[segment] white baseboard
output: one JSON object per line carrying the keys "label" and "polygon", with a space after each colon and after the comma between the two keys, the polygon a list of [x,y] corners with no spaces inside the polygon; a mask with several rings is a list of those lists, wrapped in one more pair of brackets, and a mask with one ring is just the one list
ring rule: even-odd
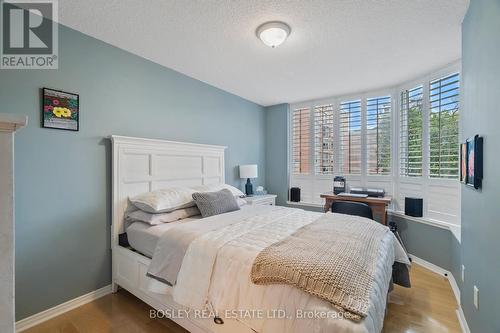
{"label": "white baseboard", "polygon": [[460,325],[463,332],[464,333],[471,333],[471,332],[468,326],[462,307],[460,305],[459,309],[456,310]]}
{"label": "white baseboard", "polygon": [[418,257],[414,255],[410,254],[409,253],[409,257],[413,260],[411,261],[433,272],[443,276],[446,277],[451,273],[448,271],[438,266]]}
{"label": "white baseboard", "polygon": [[409,254],[409,256],[413,262],[433,272],[443,276],[447,278],[449,282],[456,299],[458,305],[458,309],[456,309],[456,313],[461,327],[463,332],[464,333],[470,333],[470,331],[464,314],[461,305],[460,290],[456,281],[452,273],[446,270],[423,259],[417,257],[413,255]]}
{"label": "white baseboard", "polygon": [[111,284],[104,287],[61,304],[16,322],[16,332],[20,332],[25,330],[66,312],[102,297],[110,293],[111,293]]}
{"label": "white baseboard", "polygon": [[450,283],[451,287],[453,291],[458,305],[461,306],[461,303],[460,290],[456,281],[453,275],[450,271],[448,274],[448,279]]}

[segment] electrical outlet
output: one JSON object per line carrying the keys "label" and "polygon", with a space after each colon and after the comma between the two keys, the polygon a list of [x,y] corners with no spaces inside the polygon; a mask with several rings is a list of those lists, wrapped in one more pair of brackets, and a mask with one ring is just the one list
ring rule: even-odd
{"label": "electrical outlet", "polygon": [[465,267],[463,264],[461,267],[461,281],[464,282],[465,282]]}
{"label": "electrical outlet", "polygon": [[479,291],[477,287],[477,286],[472,287],[474,288],[474,305],[477,310],[478,308],[478,304],[479,300],[478,299],[479,295]]}

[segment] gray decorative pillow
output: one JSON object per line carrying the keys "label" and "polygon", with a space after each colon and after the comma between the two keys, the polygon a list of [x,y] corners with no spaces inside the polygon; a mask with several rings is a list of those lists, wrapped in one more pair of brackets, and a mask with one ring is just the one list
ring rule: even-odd
{"label": "gray decorative pillow", "polygon": [[221,190],[216,192],[197,192],[192,194],[193,199],[201,213],[202,217],[207,217],[224,213],[239,210],[240,208],[233,194],[230,190],[226,189]]}

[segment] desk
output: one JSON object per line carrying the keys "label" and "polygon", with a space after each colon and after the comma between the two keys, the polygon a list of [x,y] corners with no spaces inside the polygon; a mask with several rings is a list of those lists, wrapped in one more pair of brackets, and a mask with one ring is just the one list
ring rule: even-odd
{"label": "desk", "polygon": [[342,196],[336,195],[332,192],[328,192],[320,195],[321,198],[325,199],[324,211],[326,212],[330,210],[333,202],[338,201],[344,201],[359,202],[368,204],[372,209],[374,216],[378,215],[382,224],[387,225],[387,207],[391,201],[391,197],[386,196],[378,198],[379,197],[364,197],[366,198],[358,197]]}

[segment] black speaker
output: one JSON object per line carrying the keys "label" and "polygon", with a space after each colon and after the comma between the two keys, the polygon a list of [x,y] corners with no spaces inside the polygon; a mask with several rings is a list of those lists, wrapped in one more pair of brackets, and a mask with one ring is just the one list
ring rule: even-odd
{"label": "black speaker", "polygon": [[422,217],[423,215],[423,199],[421,198],[417,198],[405,197],[405,215],[416,217]]}
{"label": "black speaker", "polygon": [[290,201],[295,202],[300,202],[300,188],[296,187],[292,187],[290,190]]}

